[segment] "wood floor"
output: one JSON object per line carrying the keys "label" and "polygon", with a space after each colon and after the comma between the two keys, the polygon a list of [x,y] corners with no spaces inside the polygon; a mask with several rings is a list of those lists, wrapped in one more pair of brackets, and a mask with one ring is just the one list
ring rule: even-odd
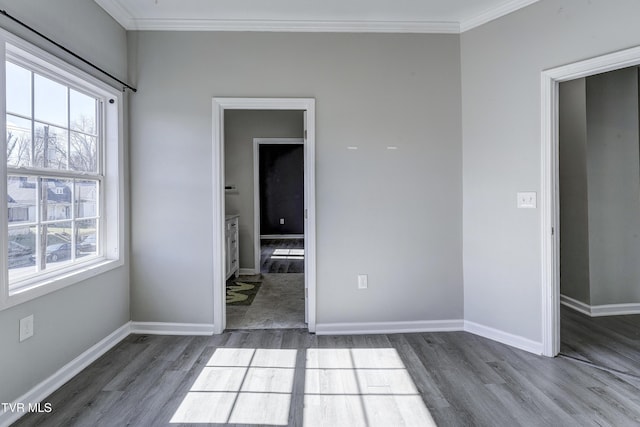
{"label": "wood floor", "polygon": [[355,336],[317,336],[293,329],[276,330],[234,331],[211,337],[130,336],[47,399],[53,406],[52,414],[30,414],[18,421],[17,426],[109,426],[218,425],[367,426],[506,426],[636,426],[640,424],[640,381],[563,358],[548,358],[537,356],[464,332]]}
{"label": "wood floor", "polygon": [[561,305],[561,354],[580,360],[640,378],[640,315],[609,316],[603,317],[590,317]]}
{"label": "wood floor", "polygon": [[261,241],[261,273],[304,273],[304,239],[265,239]]}

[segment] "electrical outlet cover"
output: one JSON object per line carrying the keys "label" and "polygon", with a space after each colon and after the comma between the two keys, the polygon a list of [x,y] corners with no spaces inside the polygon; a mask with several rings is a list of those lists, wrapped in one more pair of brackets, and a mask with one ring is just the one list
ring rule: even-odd
{"label": "electrical outlet cover", "polygon": [[19,337],[21,342],[33,336],[34,332],[34,317],[35,316],[31,315],[24,318],[20,319],[20,328]]}
{"label": "electrical outlet cover", "polygon": [[537,206],[537,192],[517,192],[517,208],[531,208],[535,209]]}

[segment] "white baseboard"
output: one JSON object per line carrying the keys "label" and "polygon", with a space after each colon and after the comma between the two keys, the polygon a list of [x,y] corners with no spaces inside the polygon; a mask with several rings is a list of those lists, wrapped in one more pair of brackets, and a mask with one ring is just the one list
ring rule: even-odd
{"label": "white baseboard", "polygon": [[591,306],[578,300],[572,298],[561,294],[560,297],[560,303],[565,306],[586,315],[591,316]]}
{"label": "white baseboard", "polygon": [[415,321],[395,322],[376,322],[354,323],[316,323],[316,335],[350,335],[373,334],[411,333],[426,332],[463,331],[464,321],[460,319],[454,319],[452,320]]}
{"label": "white baseboard", "polygon": [[470,321],[464,321],[464,331],[505,344],[534,354],[541,355],[543,351],[543,346],[541,342],[537,342],[520,336],[515,335]]}
{"label": "white baseboard", "polygon": [[316,323],[316,335],[348,335],[371,334],[413,333],[430,332],[464,331],[538,355],[542,354],[542,343],[538,342],[479,324],[459,319],[450,320],[420,321],[394,322],[341,323]]}
{"label": "white baseboard", "polygon": [[640,314],[640,303],[630,303],[626,304],[613,304],[593,306],[591,308],[592,312],[591,316],[594,317],[606,316],[625,315],[633,315]]}
{"label": "white baseboard", "polygon": [[567,307],[591,317],[615,316],[618,315],[629,315],[640,314],[640,303],[611,304],[601,305],[596,305],[592,306],[567,296],[561,294],[561,304]]}
{"label": "white baseboard", "polygon": [[[23,403],[28,409],[29,403],[33,404],[41,402],[51,394],[84,369],[120,342],[130,334],[131,322],[128,322],[71,361],[61,368],[55,373],[34,387],[22,396],[15,400],[13,403]],[[10,425],[16,421],[26,413],[24,412],[6,412],[0,411],[0,426],[5,427]]]}
{"label": "white baseboard", "polygon": [[131,321],[131,333],[136,334],[161,335],[213,335],[214,331],[214,324],[175,323],[153,322],[139,322]]}
{"label": "white baseboard", "polygon": [[239,275],[254,275],[258,274],[255,269],[245,268],[240,268],[239,271]]}

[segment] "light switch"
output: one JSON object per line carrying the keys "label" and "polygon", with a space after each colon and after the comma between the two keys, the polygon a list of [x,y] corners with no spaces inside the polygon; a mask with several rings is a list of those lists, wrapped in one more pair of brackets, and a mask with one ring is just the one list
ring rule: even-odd
{"label": "light switch", "polygon": [[531,208],[535,209],[537,206],[537,192],[517,192],[517,208]]}
{"label": "light switch", "polygon": [[360,274],[357,278],[358,282],[358,289],[367,289],[368,287],[368,275],[364,274]]}

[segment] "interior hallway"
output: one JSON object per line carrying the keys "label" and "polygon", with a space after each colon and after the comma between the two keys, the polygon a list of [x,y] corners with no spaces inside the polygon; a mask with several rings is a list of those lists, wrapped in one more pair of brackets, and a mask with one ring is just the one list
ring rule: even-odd
{"label": "interior hallway", "polygon": [[257,276],[240,276],[238,281],[242,282],[243,277],[249,280],[255,280],[261,276],[262,281],[258,292],[250,305],[227,305],[227,318],[226,329],[241,329],[306,328],[305,317],[304,284],[304,274],[300,273],[278,274],[265,273]]}
{"label": "interior hallway", "polygon": [[256,281],[262,282],[253,302],[249,305],[227,305],[227,329],[259,329],[288,328],[306,328],[305,318],[304,281],[304,239],[266,239],[261,241],[261,274],[253,276],[242,276],[237,280]]}

